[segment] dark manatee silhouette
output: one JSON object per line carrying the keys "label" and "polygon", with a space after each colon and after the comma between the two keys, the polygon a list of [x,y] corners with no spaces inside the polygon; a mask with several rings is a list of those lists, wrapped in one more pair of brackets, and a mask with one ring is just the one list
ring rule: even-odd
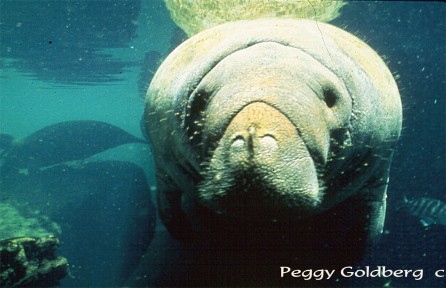
{"label": "dark manatee silhouette", "polygon": [[88,287],[93,283],[98,286],[107,287],[120,287],[127,280],[136,268],[154,236],[155,230],[155,207],[150,195],[150,188],[142,168],[133,163],[125,161],[98,161],[86,162],[73,162],[56,165],[43,170],[38,174],[17,174],[14,183],[6,183],[1,187],[6,187],[2,193],[6,193],[20,203],[25,203],[56,222],[60,225],[61,233],[58,237],[61,241],[60,254],[65,256],[69,260],[71,276],[62,281],[63,286],[80,287]]}
{"label": "dark manatee silhouette", "polygon": [[4,134],[0,137],[1,143],[1,165],[0,182],[2,199],[11,198],[57,222],[61,227],[61,250],[71,264],[71,277],[64,280],[70,286],[88,286],[92,283],[102,286],[120,286],[132,273],[153,238],[155,222],[155,208],[150,196],[150,188],[143,169],[134,163],[123,161],[94,161],[87,158],[110,148],[129,143],[147,143],[142,140],[115,126],[99,121],[67,121],[43,128],[20,140],[14,140],[12,136]]}
{"label": "dark manatee silhouette", "polygon": [[75,278],[63,280],[70,286],[88,286],[94,283],[100,286],[122,286],[124,282],[138,265],[140,260],[153,238],[156,218],[155,207],[150,197],[150,188],[142,168],[130,162],[118,161],[102,161],[88,163],[79,167],[67,167],[57,166],[42,172],[46,183],[42,183],[42,192],[46,195],[53,195],[51,199],[59,198],[55,194],[62,192],[65,196],[54,204],[53,219],[61,219],[62,241],[61,251],[76,268],[72,269],[72,273]]}
{"label": "dark manatee silhouette", "polygon": [[[76,121],[67,121],[54,124],[41,129],[22,139],[10,143],[3,153],[2,157],[6,168],[14,168],[18,169],[29,168],[37,168],[49,166],[59,163],[87,158],[102,151],[121,145],[129,143],[145,143],[145,141],[130,134],[122,129],[107,123],[99,121],[83,120]],[[7,142],[8,138],[1,136]]]}

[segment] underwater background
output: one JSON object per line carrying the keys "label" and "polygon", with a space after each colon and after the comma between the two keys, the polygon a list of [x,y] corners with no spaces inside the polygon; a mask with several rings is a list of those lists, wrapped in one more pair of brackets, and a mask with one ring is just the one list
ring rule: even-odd
{"label": "underwater background", "polygon": [[[102,287],[123,286],[137,269],[146,250],[157,251],[152,240],[157,231],[165,231],[156,218],[155,195],[156,187],[150,149],[140,128],[145,92],[160,62],[187,37],[172,21],[162,0],[48,1],[4,1],[0,3],[0,134],[0,240],[12,237],[54,234],[62,241],[58,253],[67,258],[70,264],[70,276],[62,280],[61,287]],[[385,266],[392,269],[424,269],[423,279],[415,281],[412,277],[392,278],[340,278],[342,287],[446,287],[446,278],[435,277],[435,270],[446,269],[446,227],[443,221],[431,221],[436,211],[427,209],[425,213],[417,213],[408,205],[427,205],[430,200],[445,206],[446,200],[446,57],[446,4],[437,2],[352,1],[342,8],[340,17],[330,22],[364,40],[383,57],[397,80],[403,104],[403,131],[395,153],[390,175],[387,213],[384,234],[376,248],[358,266]],[[156,285],[149,279],[144,284]],[[155,272],[145,275],[150,278]],[[423,198],[424,203],[415,202]]]}

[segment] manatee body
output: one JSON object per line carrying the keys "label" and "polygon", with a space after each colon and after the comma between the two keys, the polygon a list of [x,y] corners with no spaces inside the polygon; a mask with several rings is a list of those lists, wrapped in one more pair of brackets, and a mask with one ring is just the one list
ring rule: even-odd
{"label": "manatee body", "polygon": [[399,93],[392,75],[380,57],[369,47],[353,35],[328,24],[306,20],[282,19],[264,19],[229,23],[206,30],[190,38],[171,53],[157,71],[147,93],[145,115],[146,129],[153,147],[157,170],[158,202],[161,219],[173,237],[183,239],[200,233],[207,235],[224,230],[224,235],[238,238],[246,230],[255,233],[268,230],[287,236],[291,247],[296,239],[288,236],[294,233],[300,238],[313,237],[322,233],[335,237],[346,235],[339,243],[343,245],[346,239],[364,251],[382,232],[385,214],[388,174],[394,147],[401,131],[402,111]]}
{"label": "manatee body", "polygon": [[129,143],[145,143],[145,141],[136,137],[122,129],[113,125],[101,121],[83,120],[66,121],[53,124],[38,130],[25,138],[14,141],[12,137],[5,134],[1,134],[0,141],[6,143],[4,151],[0,154],[5,160],[5,166],[9,166],[15,168],[38,168],[52,165],[64,162],[83,159],[117,146]]}

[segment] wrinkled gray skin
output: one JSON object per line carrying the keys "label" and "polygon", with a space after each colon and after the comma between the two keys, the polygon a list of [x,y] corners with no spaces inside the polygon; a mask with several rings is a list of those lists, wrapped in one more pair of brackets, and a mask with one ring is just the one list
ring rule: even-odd
{"label": "wrinkled gray skin", "polygon": [[[363,42],[345,31],[327,24],[306,20],[269,19],[228,23],[204,31],[192,37],[171,53],[158,70],[148,90],[145,114],[147,131],[153,147],[157,169],[158,201],[161,219],[172,235],[179,239],[187,238],[196,231],[209,229],[206,217],[229,219],[234,223],[249,223],[250,228],[267,223],[296,223],[322,215],[334,223],[346,206],[353,211],[344,218],[355,218],[350,230],[355,232],[362,246],[370,246],[382,231],[385,215],[388,173],[394,147],[400,133],[402,117],[399,93],[393,77],[379,56]],[[206,214],[200,214],[201,209],[207,210]],[[290,229],[300,229],[293,224]]]}

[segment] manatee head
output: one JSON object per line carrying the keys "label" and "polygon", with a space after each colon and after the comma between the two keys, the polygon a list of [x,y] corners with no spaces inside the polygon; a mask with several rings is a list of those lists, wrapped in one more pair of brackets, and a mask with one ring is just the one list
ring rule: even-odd
{"label": "manatee head", "polygon": [[[348,128],[351,112],[351,101],[343,82],[329,69],[306,52],[278,43],[259,43],[250,47],[239,50],[224,58],[206,74],[188,100],[185,122],[185,129],[201,163],[202,179],[194,196],[201,203],[218,213],[236,217],[277,219],[285,217],[297,218],[314,214],[325,209],[323,200],[326,193],[326,178],[330,152],[333,146],[343,145],[348,139]],[[342,139],[335,139],[340,133]]]}

